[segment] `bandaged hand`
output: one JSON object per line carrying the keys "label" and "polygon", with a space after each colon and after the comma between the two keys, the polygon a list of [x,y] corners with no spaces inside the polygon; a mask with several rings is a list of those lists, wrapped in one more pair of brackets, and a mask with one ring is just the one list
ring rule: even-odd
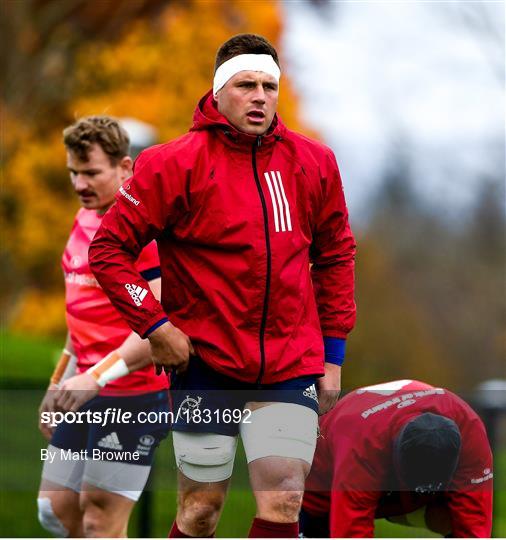
{"label": "bandaged hand", "polygon": [[83,405],[98,394],[101,389],[109,382],[129,374],[129,368],[117,350],[110,353],[98,363],[90,367],[86,372],[68,379],[63,382],[60,386],[60,390],[57,394],[56,402],[58,407],[66,411],[76,411]]}

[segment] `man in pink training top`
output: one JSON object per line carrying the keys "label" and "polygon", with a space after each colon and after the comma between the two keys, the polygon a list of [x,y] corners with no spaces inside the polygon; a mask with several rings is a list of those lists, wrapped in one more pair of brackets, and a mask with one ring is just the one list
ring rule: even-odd
{"label": "man in pink training top", "polygon": [[484,425],[475,412],[461,399],[446,389],[436,388],[418,381],[400,380],[359,389],[344,397],[332,411],[320,418],[320,435],[311,472],[307,480],[301,517],[301,531],[305,537],[374,537],[374,519],[381,518],[404,525],[425,528],[446,536],[459,537],[490,537],[492,524],[492,455]]}
{"label": "man in pink training top", "polygon": [[[163,416],[158,422],[129,424],[117,422],[85,423],[60,423],[54,431],[49,423],[44,421],[44,414],[57,410],[88,411],[108,420],[107,410],[119,409],[131,412],[134,419],[141,412],[168,413],[167,376],[155,376],[151,362],[149,343],[132,332],[102,290],[88,267],[88,248],[120,185],[131,175],[132,161],[128,154],[129,140],[127,133],[115,119],[105,116],[96,116],[81,119],[64,130],[64,141],[67,151],[67,163],[73,187],[82,205],[76,216],[62,259],[66,290],[67,341],[40,410],[40,429],[49,441],[38,499],[38,512],[40,523],[48,532],[61,537],[77,537],[88,536],[113,537],[126,535],[129,516],[146,483],[156,447],[167,434],[169,426]],[[145,289],[132,287],[132,296],[140,301],[147,293],[147,287],[158,298],[160,289],[160,271],[156,243],[151,241],[141,252],[134,268],[146,279]]]}

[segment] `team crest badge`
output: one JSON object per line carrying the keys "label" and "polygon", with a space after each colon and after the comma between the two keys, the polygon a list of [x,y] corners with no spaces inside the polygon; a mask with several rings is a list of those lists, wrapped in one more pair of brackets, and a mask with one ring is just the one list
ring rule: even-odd
{"label": "team crest badge", "polygon": [[179,408],[179,412],[186,417],[187,421],[191,419],[197,410],[199,410],[200,404],[202,400],[202,397],[198,396],[195,398],[188,395],[182,402]]}

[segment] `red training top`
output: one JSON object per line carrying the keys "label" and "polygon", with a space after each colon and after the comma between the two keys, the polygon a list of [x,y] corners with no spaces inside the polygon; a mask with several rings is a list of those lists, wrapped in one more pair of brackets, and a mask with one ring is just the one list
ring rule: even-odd
{"label": "red training top", "polygon": [[[122,344],[131,332],[130,328],[108,299],[90,270],[88,263],[88,247],[104,217],[95,211],[81,208],[77,214],[62,259],[66,290],[66,313],[67,325],[77,359],[77,369],[79,373],[84,372]],[[99,395],[140,394],[168,388],[168,381],[165,375],[156,376],[153,366],[149,366],[108,383],[101,391]],[[152,242],[142,252],[136,264],[137,270],[149,280],[159,276],[159,263],[156,242]]]}
{"label": "red training top", "polygon": [[[308,513],[315,516],[329,515],[331,537],[372,537],[374,533],[374,519],[407,514],[427,504],[433,497],[442,497],[451,515],[453,537],[490,537],[492,522],[492,455],[484,426],[477,414],[461,399],[449,391],[416,381],[403,380],[358,389],[340,400],[334,409],[320,419],[320,434],[311,472],[307,480],[303,506]],[[402,426],[418,415],[427,412],[441,415],[453,420],[461,431],[461,451],[458,466],[448,490],[441,494],[421,495],[400,488],[397,499],[389,497],[393,475],[393,443]]]}

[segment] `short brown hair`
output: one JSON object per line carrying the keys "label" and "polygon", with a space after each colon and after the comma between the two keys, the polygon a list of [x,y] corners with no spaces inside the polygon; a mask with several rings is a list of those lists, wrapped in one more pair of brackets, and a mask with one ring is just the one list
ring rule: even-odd
{"label": "short brown hair", "polygon": [[122,158],[129,155],[129,148],[130,142],[128,134],[115,118],[107,116],[91,116],[78,119],[75,123],[63,130],[63,141],[67,149],[74,154],[82,161],[88,161],[88,154],[93,144],[98,144],[109,158],[112,165],[116,165]]}
{"label": "short brown hair", "polygon": [[276,49],[269,43],[267,39],[259,35],[253,34],[239,34],[234,36],[221,45],[217,53],[216,58],[214,71],[216,72],[219,66],[228,60],[236,56],[243,54],[264,54],[271,55],[279,68],[279,61]]}

